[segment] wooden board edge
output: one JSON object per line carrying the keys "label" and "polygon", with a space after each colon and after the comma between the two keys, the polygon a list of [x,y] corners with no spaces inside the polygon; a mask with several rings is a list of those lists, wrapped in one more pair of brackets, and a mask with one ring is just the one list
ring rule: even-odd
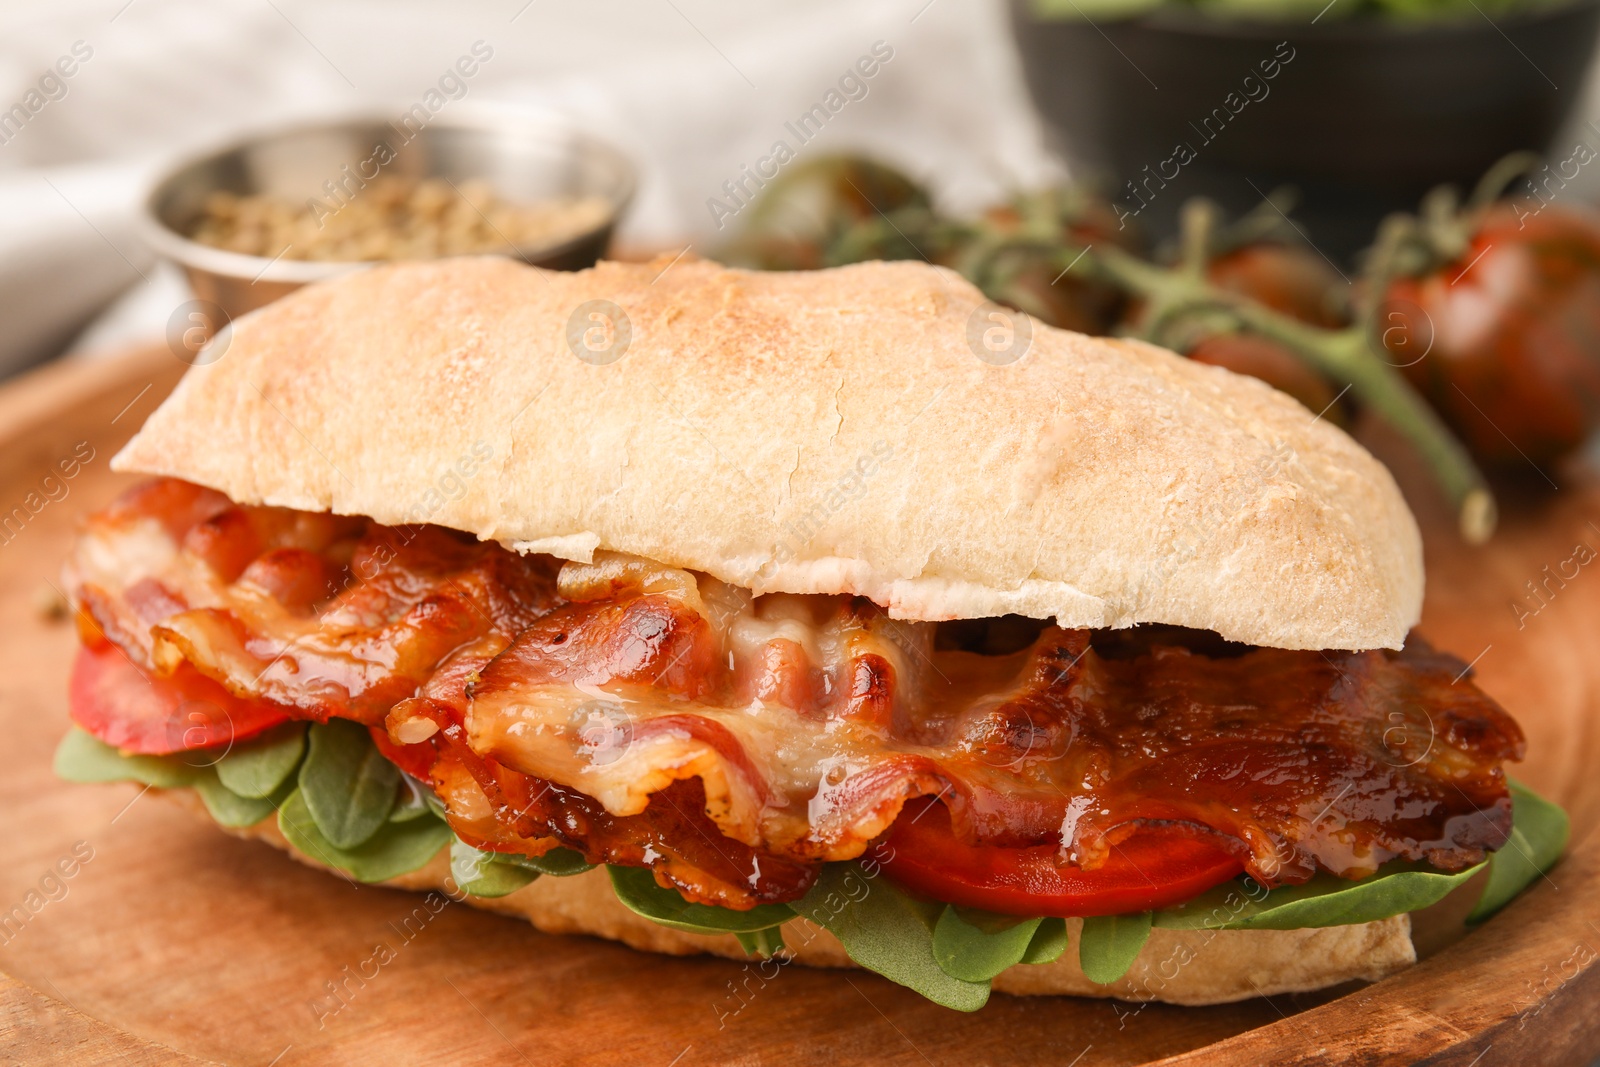
{"label": "wooden board edge", "polygon": [[102,1064],[132,1067],[204,1067],[214,1062],[196,1059],[167,1046],[134,1037],[10,976],[0,974],[0,1049],[27,1053],[25,1062],[38,1067],[97,1067]]}

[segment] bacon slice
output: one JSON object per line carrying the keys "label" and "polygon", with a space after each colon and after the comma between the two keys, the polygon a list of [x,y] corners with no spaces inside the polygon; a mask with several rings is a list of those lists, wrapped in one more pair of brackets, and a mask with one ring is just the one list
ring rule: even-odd
{"label": "bacon slice", "polygon": [[[725,836],[787,855],[833,860],[857,856],[915,795],[942,795],[958,833],[968,840],[1014,847],[1061,840],[1067,859],[1089,869],[1103,862],[1111,845],[1146,824],[1178,822],[1207,827],[1236,838],[1249,873],[1268,884],[1303,881],[1319,868],[1355,878],[1396,857],[1457,869],[1477,862],[1508,835],[1510,808],[1500,762],[1522,756],[1522,733],[1497,705],[1460,676],[1464,665],[1415,639],[1405,652],[1309,653],[1262,649],[1218,657],[1159,642],[1120,658],[1097,651],[1087,633],[1046,629],[1027,652],[998,658],[941,652],[933,667],[944,674],[916,695],[862,716],[863,690],[893,691],[896,675],[880,652],[859,651],[831,669],[835,698],[820,714],[718,701],[703,684],[643,684],[662,661],[717,662],[689,637],[663,623],[671,613],[611,602],[604,641],[586,640],[563,609],[523,633],[473,682],[467,721],[471,746],[502,765],[586,793],[620,815],[643,811],[653,794],[675,780],[701,780],[709,814]],[[645,642],[627,627],[643,624],[660,650],[614,674],[615,651]],[[737,669],[719,692],[737,691]],[[566,637],[551,657],[551,636]]]}
{"label": "bacon slice", "polygon": [[[1064,815],[1063,843],[1073,861],[1092,868],[1133,825],[1156,822],[1190,822],[1233,836],[1247,846],[1246,871],[1268,885],[1303,881],[1319,868],[1357,878],[1391,859],[1425,860],[1442,869],[1460,869],[1504,844],[1510,830],[1510,804],[1500,763],[1523,756],[1521,730],[1496,704],[1462,677],[1466,665],[1413,637],[1404,652],[1314,653],[1255,648],[1236,655],[1210,656],[1153,637],[1127,658],[1106,657],[1054,630],[1040,637],[1023,694],[980,719],[979,736],[999,722],[1017,759],[1045,756],[1046,777],[1080,802]],[[1018,821],[988,810],[969,820],[979,840],[1010,833]]]}
{"label": "bacon slice", "polygon": [[236,507],[218,494],[166,478],[133,489],[107,510],[91,517],[67,564],[67,582],[81,609],[101,632],[141,664],[167,674],[186,661],[236,694],[297,709],[308,718],[346,717],[379,724],[393,703],[415,693],[455,649],[491,633],[508,639],[555,604],[555,566],[547,558],[523,557],[434,526],[383,527],[370,521],[267,507]]}
{"label": "bacon slice", "polygon": [[490,850],[540,855],[557,846],[581,852],[589,862],[651,867],[663,886],[677,886],[691,901],[745,909],[760,903],[799,899],[816,879],[816,866],[769,853],[723,836],[707,814],[707,796],[696,779],[670,781],[649,796],[646,807],[636,814],[618,816],[587,795],[514,770],[474,752],[460,723],[460,710],[429,698],[413,698],[396,707],[390,722],[413,723],[424,716],[439,727],[429,740],[434,758],[430,779],[447,809],[452,827],[467,843]]}
{"label": "bacon slice", "polygon": [[593,564],[557,564],[430,526],[384,528],[365,520],[236,506],[204,489],[166,480],[148,483],[90,521],[67,568],[75,600],[92,627],[155,670],[195,669],[242,696],[269,700],[304,718],[349,717],[381,729],[391,758],[431,779],[458,834],[484,847],[537,854],[561,845],[601,862],[645,865],[693,899],[739,907],[802,895],[820,862],[858,856],[915,797],[940,797],[964,840],[1006,846],[1060,844],[1064,861],[1093,869],[1117,842],[1151,824],[1193,824],[1232,838],[1249,873],[1269,884],[1301,882],[1319,868],[1354,878],[1398,857],[1459,870],[1505,842],[1511,810],[1501,763],[1522,757],[1522,733],[1455,660],[1414,639],[1404,652],[1318,653],[1227,646],[1214,636],[1157,627],[1089,634],[1011,618],[944,625],[896,623],[866,600],[843,596],[753,596],[712,579],[644,560],[601,554]]}

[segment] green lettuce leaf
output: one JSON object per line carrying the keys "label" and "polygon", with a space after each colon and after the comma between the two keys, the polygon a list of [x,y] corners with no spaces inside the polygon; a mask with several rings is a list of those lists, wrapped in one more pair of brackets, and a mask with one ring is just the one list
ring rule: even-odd
{"label": "green lettuce leaf", "polygon": [[54,773],[64,780],[82,783],[99,783],[119,781],[133,781],[160,788],[181,788],[190,786],[209,769],[202,765],[192,765],[172,756],[153,756],[124,754],[114,747],[100,741],[81,729],[73,728],[59,743],[54,760]]}
{"label": "green lettuce leaf", "polygon": [[541,856],[535,857],[513,853],[495,853],[495,861],[504,864],[512,864],[542,875],[565,877],[579,874],[592,869],[595,865],[587,862],[581,854],[575,851],[557,847]]}
{"label": "green lettuce leaf", "polygon": [[1151,913],[1145,913],[1084,918],[1080,935],[1079,956],[1080,966],[1086,977],[1098,984],[1109,984],[1121,978],[1131,966],[1148,939],[1151,928]]}
{"label": "green lettuce leaf", "polygon": [[1322,873],[1304,883],[1267,890],[1250,878],[1234,880],[1215,887],[1186,904],[1155,912],[1154,926],[1177,929],[1299,929],[1371,922],[1424,908],[1441,900],[1483,868],[1482,864],[1454,873],[1441,872],[1425,864],[1389,863],[1367,879],[1352,881]]}
{"label": "green lettuce leaf", "polygon": [[[359,881],[381,881],[423,866],[454,837],[444,822],[427,810],[407,823],[386,823],[356,848],[339,848],[320,830],[293,778],[286,772],[272,795],[261,797],[241,795],[224,784],[219,769],[243,748],[237,749],[218,760],[208,752],[153,756],[125,754],[76,728],[59,743],[54,764],[57,775],[66,780],[80,782],[134,781],[160,788],[195,788],[218,824],[231,827],[254,825],[277,810],[279,827],[292,846],[309,857],[345,871]],[[254,789],[277,772],[256,768],[246,786]],[[267,744],[278,745],[283,738],[272,738]],[[280,752],[276,758],[280,767],[285,760]]]}
{"label": "green lettuce leaf", "polygon": [[1068,934],[1064,918],[1043,918],[1021,961],[1026,964],[1041,964],[1053,962],[1063,955],[1068,945]]}
{"label": "green lettuce leaf", "polygon": [[224,826],[237,828],[256,824],[272,814],[282,796],[258,798],[238,795],[221,782],[211,754],[206,752],[157,756],[125,754],[77,728],[64,737],[57,750],[54,763],[55,774],[66,780],[84,783],[133,781],[157,788],[193,788],[202,799],[214,820]]}
{"label": "green lettuce leaf", "polygon": [[761,905],[745,911],[687,902],[676,890],[661,887],[647,868],[609,866],[608,870],[613,888],[619,900],[632,911],[662,925],[690,932],[708,934],[731,933],[753,933],[775,927],[795,917],[795,910],[784,904]]}
{"label": "green lettuce leaf", "polygon": [[307,728],[304,722],[288,722],[269,730],[258,737],[232,747],[215,765],[218,779],[223,786],[236,795],[249,798],[267,798],[278,792],[299,765],[305,750]]}
{"label": "green lettuce leaf", "polygon": [[307,806],[303,793],[296,788],[278,809],[278,826],[290,844],[307,856],[343,871],[359,882],[380,882],[422,867],[449,844],[454,834],[444,822],[433,817],[419,818],[403,823],[386,822],[357,847],[347,849],[336,846],[323,834]]}
{"label": "green lettuce leaf", "polygon": [[987,982],[1007,968],[1024,960],[1044,919],[1023,919],[946,905],[938,918],[933,931],[933,952],[938,965],[950,976],[968,982]]}
{"label": "green lettuce leaf", "polygon": [[478,850],[457,838],[450,845],[452,877],[460,889],[472,895],[487,898],[502,897],[524,887],[539,877],[539,873],[517,864],[498,862],[496,853]]}
{"label": "green lettuce leaf", "polygon": [[367,728],[347,720],[335,719],[310,726],[308,750],[299,772],[298,791],[321,836],[338,849],[354,849],[373,837],[385,824],[396,801],[400,779],[399,769],[379,752]]}
{"label": "green lettuce leaf", "polygon": [[1480,923],[1493,915],[1554,864],[1564,851],[1569,837],[1570,827],[1567,815],[1559,806],[1543,799],[1519,783],[1512,781],[1510,785],[1513,801],[1513,830],[1507,845],[1490,856],[1489,875],[1481,897],[1467,919],[1467,923]]}
{"label": "green lettuce leaf", "polygon": [[785,947],[780,926],[752,932],[736,931],[734,935],[740,943],[747,955],[770,958],[782,952]]}
{"label": "green lettuce leaf", "polygon": [[220,825],[232,828],[253,826],[272,815],[277,809],[278,804],[287,794],[287,789],[278,797],[251,797],[239,795],[223,785],[214,773],[197,779],[193,784],[212,818]]}
{"label": "green lettuce leaf", "polygon": [[388,816],[389,820],[395,822],[405,822],[429,814],[436,814],[441,818],[445,817],[442,805],[436,808],[430,801],[433,795],[430,789],[403,771],[400,777],[401,785],[398,797]]}
{"label": "green lettuce leaf", "polygon": [[988,982],[971,982],[950,976],[940,965],[934,951],[934,930],[945,905],[919,900],[857,863],[826,864],[810,892],[796,906],[795,911],[838,937],[852,961],[914,991],[943,1006],[963,1011],[974,1011],[986,1004],[990,991]]}

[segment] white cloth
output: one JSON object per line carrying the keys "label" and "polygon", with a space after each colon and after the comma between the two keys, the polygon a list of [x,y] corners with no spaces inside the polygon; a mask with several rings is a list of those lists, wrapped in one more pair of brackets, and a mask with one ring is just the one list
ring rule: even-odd
{"label": "white cloth", "polygon": [[[64,0],[0,11],[0,113],[30,99],[44,103],[0,150],[0,374],[53,353],[120,291],[129,290],[113,312],[80,339],[79,350],[157,336],[185,293],[172,272],[157,269],[130,226],[140,193],[161,161],[252,127],[366,107],[404,112],[479,40],[495,51],[468,84],[467,99],[554,106],[622,146],[641,167],[641,190],[619,236],[629,246],[711,245],[719,235],[705,203],[785,135],[784,124],[811,109],[878,40],[894,54],[802,153],[868,150],[929,181],[951,209],[972,209],[1015,189],[1062,176],[1033,115],[1010,47],[1003,6],[989,0],[636,0],[563,4],[555,0],[475,0],[441,5],[385,0]],[[91,52],[67,79],[50,73],[75,49]]]}

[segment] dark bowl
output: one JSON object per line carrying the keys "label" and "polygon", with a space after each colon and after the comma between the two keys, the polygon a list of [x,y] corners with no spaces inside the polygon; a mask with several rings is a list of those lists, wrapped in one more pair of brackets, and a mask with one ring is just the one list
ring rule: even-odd
{"label": "dark bowl", "polygon": [[[1014,33],[1031,96],[1081,176],[1100,180],[1132,219],[1157,238],[1171,235],[1183,199],[1204,194],[1234,212],[1244,211],[1275,186],[1291,184],[1301,191],[1300,216],[1325,252],[1345,258],[1369,242],[1379,220],[1390,211],[1413,208],[1428,188],[1447,182],[1469,187],[1496,159],[1523,148],[1567,158],[1552,142],[1578,102],[1600,28],[1600,0],[1490,21],[1477,15],[1463,22],[1402,25],[1365,19],[1301,24],[1224,21],[1184,9],[1161,9],[1137,18],[1096,23],[1037,19],[1028,0],[1010,0]],[[1272,79],[1264,77],[1272,61],[1285,54]]]}

